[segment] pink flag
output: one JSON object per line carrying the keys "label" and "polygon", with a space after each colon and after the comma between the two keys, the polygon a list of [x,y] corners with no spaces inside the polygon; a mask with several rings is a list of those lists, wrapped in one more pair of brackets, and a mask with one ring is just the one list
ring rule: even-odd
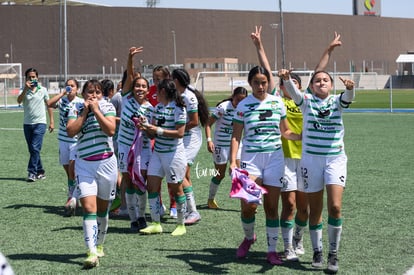
{"label": "pink flag", "polygon": [[232,185],[230,193],[230,198],[238,198],[242,199],[248,203],[262,204],[262,195],[267,193],[267,190],[259,185],[248,177],[248,172],[242,169],[234,168],[231,173],[232,181]]}
{"label": "pink flag", "polygon": [[141,166],[140,168],[141,160],[141,154],[143,143],[143,139],[142,132],[137,128],[136,127],[135,133],[134,140],[130,149],[128,153],[127,161],[128,165],[127,169],[130,176],[133,184],[139,188],[142,192],[146,192],[146,187],[145,180],[141,173]]}

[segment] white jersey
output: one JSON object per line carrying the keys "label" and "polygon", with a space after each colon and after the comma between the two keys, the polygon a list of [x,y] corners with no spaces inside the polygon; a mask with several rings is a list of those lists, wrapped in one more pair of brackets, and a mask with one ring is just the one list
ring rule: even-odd
{"label": "white jersey", "polygon": [[214,145],[221,147],[230,147],[230,143],[233,129],[232,122],[234,115],[235,108],[234,108],[231,100],[226,100],[218,105],[213,111],[211,115],[216,119],[214,135]]}
{"label": "white jersey", "polygon": [[56,105],[59,109],[59,123],[58,140],[63,142],[70,143],[76,143],[77,139],[77,136],[71,137],[70,138],[67,134],[67,130],[66,130],[69,112],[70,109],[72,105],[74,105],[79,106],[74,108],[77,108],[83,105],[84,100],[81,98],[77,96],[71,101],[70,102],[67,96],[64,97],[60,98]]}
{"label": "white jersey", "polygon": [[[76,157],[84,159],[90,157],[108,153],[113,153],[113,146],[112,137],[107,136],[102,130],[93,112],[89,112],[85,121],[81,128],[81,130],[78,134],[78,140],[77,149],[78,153]],[[105,117],[116,116],[116,112],[114,106],[110,103],[103,99],[99,101],[99,109]],[[77,119],[78,115],[81,113],[84,108],[84,104],[79,105],[72,105],[70,109],[68,119]]]}
{"label": "white jersey", "polygon": [[302,153],[306,154],[324,156],[331,156],[345,154],[344,147],[344,126],[342,118],[342,112],[343,108],[340,102],[340,95],[330,95],[324,99],[319,98],[310,93],[302,94],[302,103],[298,105],[302,109],[304,125],[302,135]]}
{"label": "white jersey", "polygon": [[[167,104],[169,105],[164,105],[161,103],[157,104],[154,110],[153,123],[151,123],[155,125],[163,128],[167,130],[175,130],[177,124],[186,124],[186,112],[185,108],[181,107],[177,107],[175,102],[173,100]],[[171,138],[163,136],[155,136],[155,144],[154,148],[155,152],[162,153],[167,153],[174,152],[179,145],[180,147],[183,143],[183,138]]]}
{"label": "white jersey", "polygon": [[274,152],[280,149],[282,145],[281,141],[280,122],[282,119],[286,119],[286,109],[281,98],[273,95],[267,94],[265,99],[261,101],[256,98],[252,95],[248,96],[239,103],[233,118],[234,122],[242,123],[244,125],[243,148],[243,152],[252,153]]}
{"label": "white jersey", "polygon": [[[194,92],[193,92],[187,88],[186,88],[184,92],[182,94],[183,100],[186,106],[187,116],[187,123],[189,120],[189,114],[194,113],[198,112],[198,100]],[[191,130],[186,131],[184,135],[184,139],[189,139],[191,135],[196,135],[201,141],[202,139],[202,134],[201,129],[199,125],[197,125],[197,126],[190,129]]]}
{"label": "white jersey", "polygon": [[[133,142],[136,127],[132,117],[136,117],[145,116],[149,122],[152,120],[153,107],[148,101],[141,105],[136,101],[131,92],[126,93],[128,94],[123,95],[122,102],[122,110],[121,114],[120,125],[118,133],[118,138],[117,140],[119,144],[123,144],[127,146],[131,146]],[[150,148],[150,141],[146,135],[144,135],[143,140],[143,149],[147,149]]]}

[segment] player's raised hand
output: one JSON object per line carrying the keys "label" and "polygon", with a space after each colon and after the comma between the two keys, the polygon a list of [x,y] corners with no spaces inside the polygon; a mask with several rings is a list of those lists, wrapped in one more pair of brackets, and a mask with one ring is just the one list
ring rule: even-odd
{"label": "player's raised hand", "polygon": [[342,45],[342,41],[340,41],[341,35],[336,32],[334,34],[334,38],[331,42],[329,46],[329,49],[332,51],[334,48]]}
{"label": "player's raised hand", "polygon": [[278,77],[282,78],[284,80],[289,80],[290,74],[293,69],[287,70],[289,69],[280,69],[278,72]]}
{"label": "player's raised hand", "polygon": [[354,83],[355,85],[354,81],[353,81],[349,79],[343,79],[340,75],[339,78],[343,83],[345,86],[347,90],[353,90],[354,88]]}
{"label": "player's raised hand", "polygon": [[139,53],[143,52],[143,48],[142,46],[140,47],[131,47],[129,50],[131,56],[132,56]]}
{"label": "player's raised hand", "polygon": [[262,26],[255,26],[255,32],[252,32],[251,35],[250,34],[253,43],[256,47],[260,47],[261,43],[261,34]]}

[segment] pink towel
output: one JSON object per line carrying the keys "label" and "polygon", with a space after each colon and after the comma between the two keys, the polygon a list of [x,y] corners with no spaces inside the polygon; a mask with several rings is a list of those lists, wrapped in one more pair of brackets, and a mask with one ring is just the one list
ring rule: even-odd
{"label": "pink towel", "polygon": [[136,128],[133,142],[131,147],[128,153],[127,161],[128,165],[127,169],[130,176],[133,184],[139,188],[142,192],[146,192],[146,187],[145,180],[141,173],[141,154],[143,143],[143,139],[142,132],[137,128]]}
{"label": "pink towel", "polygon": [[244,170],[236,168],[232,170],[231,176],[232,180],[232,185],[230,193],[230,198],[237,198],[242,199],[248,203],[262,204],[262,195],[267,193],[267,190],[259,185],[248,177],[248,172]]}

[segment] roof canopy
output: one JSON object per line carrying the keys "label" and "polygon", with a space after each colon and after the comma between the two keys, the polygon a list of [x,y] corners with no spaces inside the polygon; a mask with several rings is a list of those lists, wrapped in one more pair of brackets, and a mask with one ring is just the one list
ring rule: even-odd
{"label": "roof canopy", "polygon": [[[0,5],[46,5],[44,6],[57,5],[64,3],[60,0],[12,0],[8,1],[4,0],[0,0]],[[87,1],[75,1],[67,0],[67,5],[77,6],[82,5],[94,5],[90,3],[87,3]]]}
{"label": "roof canopy", "polygon": [[398,58],[396,60],[397,63],[414,63],[414,54],[400,54]]}

